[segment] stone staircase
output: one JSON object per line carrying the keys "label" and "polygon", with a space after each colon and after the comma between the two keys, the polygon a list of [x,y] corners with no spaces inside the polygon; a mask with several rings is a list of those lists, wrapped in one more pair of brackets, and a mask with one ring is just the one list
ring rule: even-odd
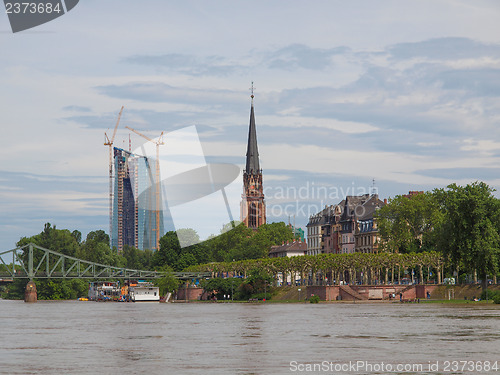
{"label": "stone staircase", "polygon": [[340,285],[340,290],[352,297],[352,299],[359,300],[365,300],[369,299],[367,297],[360,294],[354,290],[348,285]]}

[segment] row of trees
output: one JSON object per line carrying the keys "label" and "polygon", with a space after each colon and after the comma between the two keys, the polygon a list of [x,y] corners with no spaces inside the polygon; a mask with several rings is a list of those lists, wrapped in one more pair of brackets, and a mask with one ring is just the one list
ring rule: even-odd
{"label": "row of trees", "polygon": [[176,271],[181,271],[191,266],[204,263],[237,261],[247,259],[255,259],[267,257],[271,246],[280,244],[294,238],[292,230],[282,222],[266,224],[260,227],[258,231],[254,231],[241,223],[230,230],[230,224],[226,225],[219,236],[214,236],[208,240],[185,248],[180,247],[178,236],[188,238],[193,243],[199,242],[199,235],[193,229],[180,229],[175,232],[167,232],[160,240],[160,249],[154,254],[152,263],[154,267],[160,267],[167,264]]}
{"label": "row of trees", "polygon": [[215,276],[233,273],[247,278],[247,274],[257,271],[272,274],[276,283],[280,273],[285,281],[289,275],[292,282],[300,279],[300,284],[338,284],[342,281],[351,282],[360,279],[365,283],[392,283],[401,281],[401,276],[406,274],[413,278],[418,278],[419,282],[428,282],[431,276],[435,274],[437,283],[442,283],[442,272],[444,261],[442,255],[436,252],[406,253],[385,253],[367,254],[363,253],[347,254],[321,254],[313,256],[282,257],[276,258],[265,258],[232,262],[222,262],[199,265],[190,267],[189,271],[210,272]]}
{"label": "row of trees", "polygon": [[458,276],[461,271],[471,275],[479,275],[483,282],[483,288],[486,288],[488,277],[495,278],[499,271],[500,259],[500,202],[493,194],[494,190],[483,182],[476,182],[465,186],[450,185],[446,188],[411,196],[397,196],[377,212],[377,222],[381,238],[380,249],[389,252],[409,253],[427,251],[439,251],[454,274]]}

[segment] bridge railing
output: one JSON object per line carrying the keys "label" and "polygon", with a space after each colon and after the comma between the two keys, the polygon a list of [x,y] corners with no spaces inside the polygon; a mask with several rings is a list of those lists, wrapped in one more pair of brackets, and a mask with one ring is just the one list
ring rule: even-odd
{"label": "bridge railing", "polygon": [[[30,243],[21,247],[5,251],[0,253],[0,261],[2,266],[0,270],[0,277],[23,278],[33,279],[36,278],[72,278],[95,279],[114,279],[118,278],[133,279],[154,279],[163,277],[166,273],[154,271],[132,269],[101,264],[73,257]],[[211,273],[175,272],[174,276],[180,279],[202,278],[211,277]],[[4,260],[4,257],[9,258],[12,256],[12,262],[7,264]]]}

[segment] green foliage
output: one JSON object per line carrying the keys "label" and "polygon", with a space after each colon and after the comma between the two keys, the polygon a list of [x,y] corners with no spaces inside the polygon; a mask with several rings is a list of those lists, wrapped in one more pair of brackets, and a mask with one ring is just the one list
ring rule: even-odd
{"label": "green foliage", "polygon": [[429,192],[415,195],[409,198],[404,196],[399,195],[390,200],[389,204],[379,209],[376,214],[378,228],[381,238],[381,248],[389,252],[398,252],[402,253],[419,252],[427,248],[432,247],[433,239],[433,228],[441,219],[441,214],[433,194]]}
{"label": "green foliage", "polygon": [[43,300],[57,300],[76,299],[87,295],[88,291],[88,285],[87,281],[79,279],[60,280],[54,279],[34,279],[37,286],[38,299]]}
{"label": "green foliage", "polygon": [[217,299],[222,300],[226,294],[230,296],[233,295],[238,289],[242,282],[242,280],[238,278],[212,278],[207,280],[202,280],[200,284],[207,293],[211,293],[214,292]]}
{"label": "green foliage", "polygon": [[162,237],[160,239],[160,249],[154,253],[152,260],[152,264],[154,268],[158,269],[166,265],[170,267],[175,271],[181,271],[188,267],[193,265],[207,262],[212,259],[205,244],[195,244],[189,247],[181,248],[177,235],[181,236],[195,242],[199,241],[198,236],[194,230],[190,229],[181,229],[176,232],[172,231],[168,232]]}
{"label": "green foliage", "polygon": [[31,237],[23,237],[17,242],[16,246],[20,247],[26,245],[31,242],[39,246],[59,252],[69,256],[75,256],[80,246],[74,235],[68,229],[59,230],[54,226],[49,223],[45,223],[44,229],[41,233]]}
{"label": "green foliage", "polygon": [[293,234],[291,229],[281,222],[262,225],[258,231],[254,231],[241,224],[233,228],[231,224],[226,224],[219,235],[204,242],[181,248],[178,237],[187,239],[191,242],[199,242],[199,237],[193,229],[182,229],[166,233],[160,240],[160,249],[154,254],[152,264],[157,268],[167,264],[176,271],[181,271],[189,267],[214,261],[224,261],[229,262],[234,260],[257,259],[267,257],[271,246],[293,239]]}
{"label": "green foliage", "polygon": [[438,189],[434,191],[445,218],[436,229],[439,247],[455,267],[462,265],[471,275],[476,270],[483,281],[483,288],[486,288],[487,274],[497,274],[499,269],[500,253],[500,201],[491,194],[495,191],[483,182],[475,182],[464,187],[452,184],[445,189]]}
{"label": "green foliage", "polygon": [[263,269],[255,268],[250,270],[250,274],[240,285],[238,289],[237,299],[242,299],[244,300],[252,298],[259,298],[263,292],[269,299],[271,296],[271,288],[274,278],[270,273]]}
{"label": "green foliage", "polygon": [[160,295],[165,295],[169,292],[173,292],[179,288],[180,282],[173,274],[172,268],[166,266],[161,269],[161,272],[165,272],[165,276],[155,281],[155,285],[160,288]]}
{"label": "green foliage", "polygon": [[[74,230],[72,232],[66,229],[60,230],[48,223],[46,223],[42,232],[34,236],[22,238],[16,245],[19,247],[26,245],[31,242],[38,246],[58,252],[63,254],[98,263],[122,267],[125,263],[125,259],[119,255],[109,247],[109,236],[102,230],[95,231],[88,234],[85,241],[81,243],[81,232]],[[38,299],[42,300],[46,299],[50,300],[59,299],[74,299],[82,296],[86,296],[88,292],[88,281],[80,279],[34,279],[37,289]],[[27,283],[27,279],[16,279],[13,283],[7,286],[3,293],[3,298],[16,299],[23,299],[25,288]],[[35,265],[39,263],[42,257],[42,252],[35,251],[33,260]],[[27,249],[21,256],[26,263],[28,258]]]}
{"label": "green foliage", "polygon": [[13,279],[15,280],[11,283],[5,286],[5,288],[2,293],[1,298],[7,299],[11,299],[15,300],[24,299],[25,290],[28,280],[24,279]]}
{"label": "green foliage", "polygon": [[280,244],[285,241],[293,239],[293,233],[291,229],[282,222],[261,225],[258,230],[254,231],[241,223],[231,230],[231,225],[226,225],[222,230],[220,235],[209,240],[205,244],[212,256],[212,261],[225,262],[229,262],[235,260],[256,259],[268,257],[271,246]]}
{"label": "green foliage", "polygon": [[131,246],[125,245],[123,248],[122,255],[125,263],[125,267],[131,269],[148,270],[152,270],[153,264],[153,258],[154,252],[148,249],[143,251]]}
{"label": "green foliage", "polygon": [[310,303],[319,303],[320,299],[321,298],[317,295],[314,295],[309,298]]}
{"label": "green foliage", "polygon": [[493,300],[495,304],[500,304],[500,291],[498,290],[483,290],[480,297],[482,301],[483,300]]}

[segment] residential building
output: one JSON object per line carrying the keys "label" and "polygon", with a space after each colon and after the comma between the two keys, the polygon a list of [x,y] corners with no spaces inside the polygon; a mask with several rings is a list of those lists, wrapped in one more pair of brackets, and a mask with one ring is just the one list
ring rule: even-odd
{"label": "residential building", "polygon": [[326,213],[327,207],[325,209],[316,214],[310,216],[308,224],[306,225],[307,231],[307,255],[316,255],[322,253],[322,227],[326,221],[325,220]]}
{"label": "residential building", "polygon": [[375,214],[378,209],[388,203],[385,199],[383,203],[380,199],[379,201],[377,194],[371,196],[369,200],[364,203],[363,208],[363,214],[358,217],[355,228],[355,252],[366,253],[378,253],[379,235]]}
{"label": "residential building", "polygon": [[[347,196],[343,203],[343,210],[340,222],[341,230],[341,253],[350,253],[359,252],[360,248],[357,249],[356,236],[357,230],[358,232],[358,237],[361,237],[359,244],[363,244],[370,239],[375,242],[377,228],[373,224],[373,216],[376,210],[384,205],[384,202],[379,199],[377,194],[366,194],[359,196]],[[359,220],[364,222],[363,226],[368,232],[359,233],[358,225]],[[366,245],[361,245],[363,250],[367,249]],[[372,244],[371,250],[375,249]],[[371,228],[369,230],[365,228]]]}
{"label": "residential building", "polygon": [[341,234],[340,233],[340,219],[342,211],[341,207],[338,205],[332,205],[326,210],[326,214],[324,219],[324,223],[321,228],[322,240],[322,253],[340,253]]}
{"label": "residential building", "polygon": [[337,205],[326,206],[321,212],[311,216],[307,225],[308,234],[307,241],[308,246],[307,255],[314,255],[322,253],[343,253],[366,252],[374,252],[378,251],[377,245],[378,241],[378,230],[374,216],[376,210],[386,204],[378,198],[378,194],[365,194],[358,196],[348,196]]}

